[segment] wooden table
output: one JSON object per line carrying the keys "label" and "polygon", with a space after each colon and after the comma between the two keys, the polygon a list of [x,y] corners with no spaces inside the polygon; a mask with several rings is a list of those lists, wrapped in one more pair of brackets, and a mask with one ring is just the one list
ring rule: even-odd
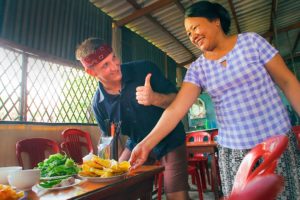
{"label": "wooden table", "polygon": [[74,199],[105,200],[127,200],[131,199],[152,200],[152,193],[154,176],[164,170],[164,167],[158,166],[143,166],[131,172],[126,179],[114,181],[109,183],[96,183],[85,181],[79,185],[75,186],[62,190],[50,190],[43,194],[37,193],[41,196],[38,196],[34,191],[30,191],[25,194],[27,196],[26,199],[35,200],[57,200]]}
{"label": "wooden table", "polygon": [[209,153],[207,154],[211,156],[211,160],[212,176],[215,190],[214,188],[214,192],[215,198],[217,200],[219,199],[219,191],[217,175],[216,164],[216,160],[214,155],[216,151],[217,143],[213,142],[188,142],[187,145],[187,151],[190,153]]}

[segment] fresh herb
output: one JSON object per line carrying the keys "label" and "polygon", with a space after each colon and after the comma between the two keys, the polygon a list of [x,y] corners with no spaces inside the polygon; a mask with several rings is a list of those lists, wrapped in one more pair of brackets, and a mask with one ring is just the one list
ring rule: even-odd
{"label": "fresh herb", "polygon": [[62,179],[56,179],[45,181],[39,183],[40,186],[44,188],[51,188],[55,185],[59,184],[64,178],[60,178]]}
{"label": "fresh herb", "polygon": [[[38,163],[38,167],[37,168],[41,170],[41,177],[50,177],[59,176],[70,175],[70,176],[78,173],[79,169],[76,164],[71,158],[67,158],[67,156],[59,153],[57,154],[50,155],[48,159],[46,159],[42,162]],[[54,180],[50,180],[53,181],[54,183]]]}

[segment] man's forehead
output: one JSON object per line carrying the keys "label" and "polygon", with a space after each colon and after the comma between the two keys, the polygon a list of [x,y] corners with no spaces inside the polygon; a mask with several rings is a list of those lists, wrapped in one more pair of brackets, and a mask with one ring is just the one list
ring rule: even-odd
{"label": "man's forehead", "polygon": [[88,68],[93,66],[99,63],[107,58],[112,52],[112,48],[109,46],[104,44],[104,45],[101,46],[93,52],[85,57],[81,59],[80,60],[82,64],[85,68]]}
{"label": "man's forehead", "polygon": [[102,60],[97,64],[95,65],[97,66],[101,66],[112,59],[114,54],[112,51],[110,54],[109,54]]}

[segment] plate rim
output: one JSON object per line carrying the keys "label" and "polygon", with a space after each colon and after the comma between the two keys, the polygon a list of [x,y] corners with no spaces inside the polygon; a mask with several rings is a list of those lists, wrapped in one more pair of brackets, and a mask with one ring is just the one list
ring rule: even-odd
{"label": "plate rim", "polygon": [[79,179],[75,178],[75,182],[73,184],[65,186],[55,187],[49,188],[45,188],[43,187],[38,184],[36,184],[36,186],[38,189],[51,190],[57,190],[64,189],[75,186],[83,182],[84,180]]}
{"label": "plate rim", "polygon": [[42,177],[41,175],[40,180],[46,181],[49,180],[59,179],[62,178],[66,178],[71,177],[76,175],[77,174],[74,174],[70,175],[64,175],[60,176],[46,177]]}
{"label": "plate rim", "polygon": [[85,179],[90,181],[93,182],[107,182],[117,180],[124,178],[128,175],[128,172],[126,172],[124,173],[119,175],[108,177],[103,178],[101,177],[95,177],[83,176],[79,174],[78,173],[78,177],[82,178],[80,179]]}

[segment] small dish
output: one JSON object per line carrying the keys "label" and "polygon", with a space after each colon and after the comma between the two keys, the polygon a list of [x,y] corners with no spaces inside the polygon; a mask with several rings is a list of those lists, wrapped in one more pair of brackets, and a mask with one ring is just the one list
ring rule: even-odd
{"label": "small dish", "polygon": [[90,177],[78,175],[80,178],[85,179],[91,182],[96,182],[101,183],[114,181],[119,180],[125,179],[128,173],[123,173],[123,174],[110,177],[105,178],[99,177]]}
{"label": "small dish", "polygon": [[40,178],[40,170],[38,169],[27,169],[25,170],[19,170],[12,172],[9,173],[8,177],[8,181],[10,185],[14,187],[18,190],[21,190],[26,191],[31,190],[32,186],[39,182]]}
{"label": "small dish", "polygon": [[22,167],[20,166],[11,166],[9,167],[0,167],[0,184],[8,185],[8,179],[7,177],[9,173],[19,170],[22,170]]}

